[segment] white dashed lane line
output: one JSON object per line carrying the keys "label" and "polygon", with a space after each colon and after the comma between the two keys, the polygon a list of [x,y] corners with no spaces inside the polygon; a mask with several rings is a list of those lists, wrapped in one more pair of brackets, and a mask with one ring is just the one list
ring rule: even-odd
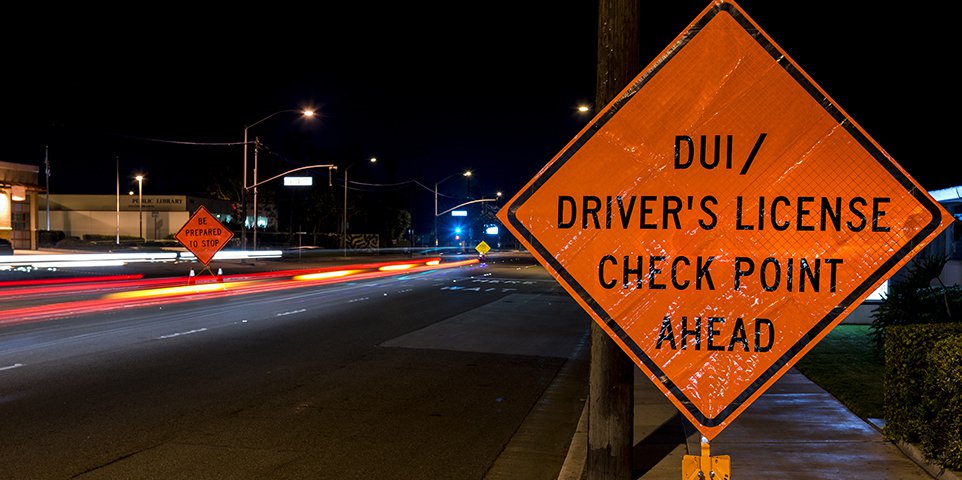
{"label": "white dashed lane line", "polygon": [[0,371],[4,371],[22,367],[25,365],[17,362],[16,364],[0,367]]}
{"label": "white dashed lane line", "polygon": [[276,317],[284,316],[289,315],[305,312],[307,310],[305,309],[299,309],[297,310],[289,311],[275,314]]}
{"label": "white dashed lane line", "polygon": [[201,329],[196,329],[183,332],[179,332],[158,337],[159,340],[167,339],[176,337],[186,335],[203,332],[209,330],[206,328],[199,328]]}

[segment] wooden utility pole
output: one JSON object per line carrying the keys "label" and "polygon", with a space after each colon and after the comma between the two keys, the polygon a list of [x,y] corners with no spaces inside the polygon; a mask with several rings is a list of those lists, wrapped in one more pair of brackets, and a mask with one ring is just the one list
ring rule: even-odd
{"label": "wooden utility pole", "polygon": [[[630,359],[599,325],[592,321],[591,338],[591,355],[589,395],[589,416],[587,474],[587,480],[630,480],[632,471],[633,423],[633,388],[634,364]],[[640,71],[640,21],[641,9],[639,0],[599,0],[598,54],[596,94],[595,106],[599,109],[610,102]]]}

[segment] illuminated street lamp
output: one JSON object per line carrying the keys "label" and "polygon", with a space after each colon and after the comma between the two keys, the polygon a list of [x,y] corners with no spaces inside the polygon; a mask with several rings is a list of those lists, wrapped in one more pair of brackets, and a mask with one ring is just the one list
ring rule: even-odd
{"label": "illuminated street lamp", "polygon": [[[450,175],[439,181],[435,183],[434,194],[434,243],[437,248],[439,245],[437,230],[437,219],[439,215],[438,210],[438,188],[440,184],[449,179],[453,177],[459,175],[460,173],[456,173]],[[469,169],[460,174],[465,177],[471,177],[472,173]]]}
{"label": "illuminated street lamp", "polygon": [[[348,227],[347,214],[347,200],[348,172],[351,167],[355,165],[353,162],[344,169],[343,205],[342,235],[342,247],[343,255],[347,256],[347,231]],[[378,158],[372,157],[368,160],[372,164],[376,163]]]}
{"label": "illuminated street lamp", "polygon": [[135,179],[137,180],[138,184],[138,196],[139,218],[139,236],[142,240],[144,239],[143,232],[143,219],[142,196],[142,187],[144,176],[142,175],[136,175]]}
{"label": "illuminated street lamp", "polygon": [[[247,180],[248,164],[248,129],[257,125],[273,117],[282,113],[298,113],[306,118],[311,118],[315,116],[316,112],[310,109],[299,110],[291,109],[285,109],[273,113],[264,117],[259,120],[244,127],[243,156],[243,174],[242,179],[243,183],[242,194],[242,219],[241,238],[242,250],[246,250],[247,244],[246,239],[247,191],[249,188]],[[256,238],[257,220],[256,216],[257,200],[257,189],[254,185],[254,209],[255,213],[254,224],[254,249],[256,249]],[[257,171],[256,156],[255,154],[254,177],[254,184],[257,185]]]}

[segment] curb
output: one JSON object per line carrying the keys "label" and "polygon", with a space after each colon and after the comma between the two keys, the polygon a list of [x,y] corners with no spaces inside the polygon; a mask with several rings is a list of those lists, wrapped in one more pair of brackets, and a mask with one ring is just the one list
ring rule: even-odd
{"label": "curb", "polygon": [[[902,441],[894,441],[886,439],[886,440],[898,447],[903,453],[907,457],[928,473],[929,475],[938,480],[962,480],[962,472],[958,472],[954,470],[950,470],[929,461],[919,448],[914,444]],[[880,433],[885,439],[884,432],[884,421],[880,419],[863,419],[863,420]]]}
{"label": "curb", "polygon": [[562,467],[557,480],[579,480],[583,477],[587,454],[588,445],[587,432],[588,403],[586,402],[581,415]]}
{"label": "curb", "polygon": [[[589,363],[589,335],[587,331],[578,342],[574,349],[523,421],[501,453],[483,476],[483,480],[503,480],[523,478],[548,478],[560,469],[563,473],[568,466],[573,441],[564,436],[546,441],[545,431],[556,432],[560,424],[574,425],[575,432],[572,438],[577,438],[579,432],[583,432],[586,440],[587,382]],[[560,446],[562,442],[570,442],[565,458],[561,459],[561,448],[553,449],[552,444]],[[573,417],[576,413],[572,407],[580,399],[584,404],[577,420]],[[577,477],[567,477],[571,480],[580,480],[580,470]]]}
{"label": "curb", "polygon": [[903,453],[922,468],[934,478],[940,480],[962,480],[962,473],[953,470],[949,470],[930,462],[916,445],[900,441],[898,442],[893,442]]}

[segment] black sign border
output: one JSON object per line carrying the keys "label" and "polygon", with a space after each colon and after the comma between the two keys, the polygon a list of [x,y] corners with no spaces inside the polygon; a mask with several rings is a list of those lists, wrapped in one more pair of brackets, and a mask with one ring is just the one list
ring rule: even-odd
{"label": "black sign border", "polygon": [[[941,217],[939,205],[915,185],[913,181],[850,120],[779,50],[775,44],[732,3],[722,2],[712,8],[696,21],[659,61],[636,79],[625,95],[619,98],[548,166],[508,207],[507,217],[512,226],[522,235],[592,310],[631,350],[700,424],[706,427],[715,427],[723,423],[783,367],[793,359],[855,302],[861,299],[875,283],[939,226]],[[652,78],[699,33],[706,24],[722,11],[731,15],[734,20],[768,52],[778,65],[785,69],[878,163],[932,214],[931,220],[839,304],[819,321],[730,404],[715,417],[707,417],[691,401],[661,370],[559,262],[544,247],[516,217],[517,210],[625,105]]]}
{"label": "black sign border", "polygon": [[[180,228],[174,238],[176,239],[195,256],[195,259],[206,267],[213,261],[213,257],[222,249],[226,246],[228,242],[232,239],[234,235],[232,231],[224,226],[204,205],[199,205],[197,209],[189,218],[187,222]],[[206,262],[201,261],[200,257],[187,245],[182,242],[179,237],[183,231],[200,212],[202,209],[211,218],[215,220],[219,226],[230,234],[224,242],[211,255],[210,259]]]}

